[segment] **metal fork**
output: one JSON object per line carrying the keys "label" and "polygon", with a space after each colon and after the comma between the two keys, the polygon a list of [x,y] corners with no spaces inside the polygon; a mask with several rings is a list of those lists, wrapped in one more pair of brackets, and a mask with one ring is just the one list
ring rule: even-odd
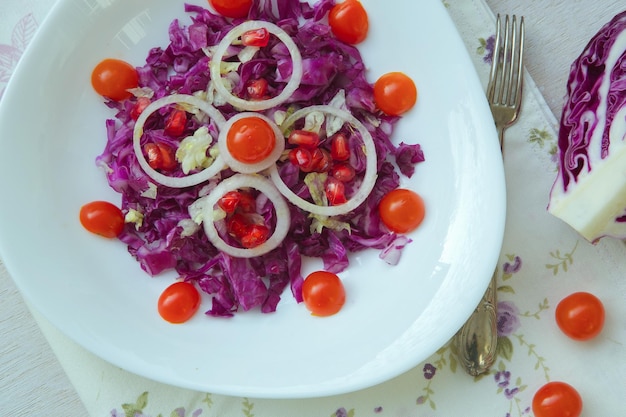
{"label": "metal fork", "polygon": [[[511,20],[507,14],[504,18],[504,28],[502,29],[501,18],[498,14],[496,24],[496,33],[493,57],[489,81],[486,93],[498,134],[501,151],[504,144],[504,131],[517,120],[521,107],[523,80],[524,17],[520,17],[519,28],[514,14]],[[495,361],[497,348],[497,267],[492,276],[491,281],[481,301],[468,320],[455,336],[454,341],[458,357],[462,365],[470,375],[477,376],[488,371]]]}

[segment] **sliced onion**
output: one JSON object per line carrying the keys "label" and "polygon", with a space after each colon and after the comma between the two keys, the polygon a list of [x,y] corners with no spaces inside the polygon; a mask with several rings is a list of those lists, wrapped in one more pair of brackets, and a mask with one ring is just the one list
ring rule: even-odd
{"label": "sliced onion", "polygon": [[[249,174],[258,173],[274,165],[281,155],[285,147],[285,140],[282,132],[276,124],[270,119],[262,114],[251,112],[244,112],[236,115],[229,119],[221,129],[218,141],[218,147],[220,154],[227,165],[236,172]],[[227,144],[227,136],[230,129],[235,122],[241,119],[250,117],[256,117],[263,120],[271,127],[274,132],[275,138],[275,146],[272,152],[262,161],[252,164],[243,163],[234,158],[228,149]]]}
{"label": "sliced onion", "polygon": [[197,97],[191,95],[179,94],[173,94],[156,100],[146,107],[137,120],[133,132],[133,146],[138,162],[145,173],[155,181],[163,185],[174,188],[181,188],[196,185],[205,181],[214,176],[226,167],[223,159],[219,156],[214,160],[211,166],[193,174],[181,177],[174,177],[165,175],[152,168],[146,160],[143,154],[141,147],[140,140],[143,134],[143,128],[146,121],[153,113],[166,106],[173,104],[186,104],[195,107],[202,111],[215,121],[220,131],[225,123],[225,119],[219,111],[208,103]]}
{"label": "sliced onion", "polygon": [[[210,66],[210,73],[216,89],[228,103],[239,109],[253,111],[258,111],[267,109],[278,106],[290,98],[299,86],[302,76],[302,60],[300,52],[296,44],[286,32],[276,25],[268,22],[251,20],[243,23],[237,26],[227,33],[217,46],[211,59]],[[244,33],[250,30],[260,29],[265,28],[285,44],[291,56],[292,62],[292,72],[291,77],[280,94],[272,98],[264,100],[245,100],[233,95],[225,86],[221,74],[221,65],[224,55],[231,44],[235,41]]]}
{"label": "sliced onion", "polygon": [[269,170],[272,181],[278,189],[291,203],[304,210],[314,214],[328,216],[335,216],[347,213],[357,208],[370,194],[375,184],[377,177],[377,158],[375,146],[372,136],[362,123],[350,113],[332,106],[324,105],[317,105],[301,109],[292,114],[281,126],[284,132],[299,119],[304,117],[308,114],[317,111],[329,114],[342,120],[347,123],[351,124],[361,135],[363,142],[366,158],[366,168],[362,183],[358,190],[344,204],[331,206],[320,206],[312,203],[296,195],[293,191],[289,189],[280,176],[276,163]]}
{"label": "sliced onion", "polygon": [[[217,249],[234,257],[243,258],[250,258],[259,256],[267,253],[279,246],[283,241],[288,232],[290,224],[290,214],[288,205],[273,184],[265,177],[254,174],[236,174],[219,183],[207,197],[203,222],[206,235],[211,242]],[[220,198],[230,191],[237,190],[244,188],[253,188],[264,194],[273,204],[276,216],[276,225],[272,234],[265,242],[253,248],[243,248],[231,246],[220,237],[214,223],[214,208]]]}

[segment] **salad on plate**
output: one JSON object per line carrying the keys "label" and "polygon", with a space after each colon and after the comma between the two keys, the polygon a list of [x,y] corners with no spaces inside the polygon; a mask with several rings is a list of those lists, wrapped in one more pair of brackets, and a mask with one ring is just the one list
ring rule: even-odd
{"label": "salad on plate", "polygon": [[[406,234],[418,228],[425,214],[425,203],[416,191],[400,187],[400,177],[411,177],[425,157],[419,144],[400,141],[393,137],[394,126],[417,102],[417,87],[402,71],[389,72],[371,84],[367,79],[367,68],[356,45],[368,37],[368,14],[359,0],[321,0],[313,4],[296,0],[266,1],[262,0],[236,1],[210,0],[207,8],[186,3],[189,22],[173,20],[168,29],[170,44],[152,48],[143,63],[135,65],[107,56],[92,71],[92,85],[115,115],[106,121],[107,142],[95,163],[105,171],[108,184],[122,196],[119,206],[103,201],[88,202],[81,208],[80,221],[87,230],[106,237],[119,239],[150,276],[174,269],[181,279],[166,289],[158,300],[159,312],[165,320],[176,323],[187,321],[200,308],[202,292],[212,299],[207,315],[225,317],[256,308],[265,313],[274,312],[286,288],[316,316],[334,315],[342,308],[346,295],[338,275],[350,265],[350,252],[377,249],[382,262],[397,264],[403,247],[412,241]],[[302,264],[310,258],[321,259],[324,268],[303,278]]]}

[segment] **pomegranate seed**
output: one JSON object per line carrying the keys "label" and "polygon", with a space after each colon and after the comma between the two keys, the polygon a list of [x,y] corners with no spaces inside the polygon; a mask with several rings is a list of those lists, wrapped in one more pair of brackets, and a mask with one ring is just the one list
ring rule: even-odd
{"label": "pomegranate seed", "polygon": [[338,133],[332,137],[331,142],[331,155],[333,160],[338,161],[344,161],[350,159],[350,152],[348,140],[346,136],[342,133]]}
{"label": "pomegranate seed", "polygon": [[289,158],[292,163],[300,168],[304,172],[311,172],[313,168],[313,160],[312,153],[307,149],[303,147],[299,147],[292,149],[289,153]]}
{"label": "pomegranate seed", "polygon": [[317,133],[304,130],[293,130],[290,134],[288,138],[288,143],[291,144],[301,146],[312,150],[317,148],[320,143],[320,139]]}
{"label": "pomegranate seed", "polygon": [[257,99],[255,100],[263,99],[267,97],[268,89],[268,85],[269,85],[267,80],[263,78],[258,79],[249,81],[247,84],[246,89],[248,95],[250,99]]}
{"label": "pomegranate seed", "polygon": [[231,216],[227,218],[227,230],[228,234],[240,240],[247,234],[250,227],[250,224],[247,218],[242,214],[236,212]]}
{"label": "pomegranate seed", "polygon": [[265,28],[261,28],[257,29],[254,29],[244,32],[241,37],[242,43],[245,46],[249,46],[264,47],[268,45],[270,37],[269,31]]}
{"label": "pomegranate seed", "polygon": [[131,118],[136,121],[139,117],[139,116],[151,102],[149,98],[145,97],[139,97],[136,102],[132,108],[130,112]]}
{"label": "pomegranate seed", "polygon": [[241,193],[237,191],[229,191],[223,196],[218,200],[218,206],[228,214],[233,214],[237,208],[241,199]]}
{"label": "pomegranate seed", "polygon": [[317,148],[312,152],[313,164],[313,171],[318,172],[326,172],[330,169],[332,162],[331,156],[327,150]]}
{"label": "pomegranate seed", "polygon": [[150,167],[154,169],[159,169],[162,162],[162,157],[157,145],[153,143],[149,143],[144,146],[144,152],[146,153],[147,161]]}
{"label": "pomegranate seed", "polygon": [[258,246],[265,242],[269,238],[270,234],[269,228],[262,224],[252,224],[248,229],[246,234],[240,238],[241,244],[244,248],[253,248]]}
{"label": "pomegranate seed", "polygon": [[151,167],[156,170],[171,171],[176,168],[177,164],[173,149],[169,145],[162,143],[149,143],[144,146],[144,151],[147,156],[147,161],[150,166]]}
{"label": "pomegranate seed", "polygon": [[187,120],[187,115],[185,111],[177,109],[173,109],[166,120],[164,129],[165,133],[173,137],[178,137],[182,135],[185,129]]}
{"label": "pomegranate seed", "polygon": [[238,207],[239,210],[244,213],[252,213],[256,212],[256,200],[250,193],[246,192],[240,192],[240,199]]}
{"label": "pomegranate seed", "polygon": [[334,165],[330,171],[330,175],[336,179],[342,182],[348,182],[355,178],[355,170],[350,164],[346,163],[340,163],[335,165]]}
{"label": "pomegranate seed", "polygon": [[338,180],[333,177],[329,177],[325,184],[325,193],[330,205],[338,205],[346,203],[347,201],[345,194],[345,188],[344,183]]}

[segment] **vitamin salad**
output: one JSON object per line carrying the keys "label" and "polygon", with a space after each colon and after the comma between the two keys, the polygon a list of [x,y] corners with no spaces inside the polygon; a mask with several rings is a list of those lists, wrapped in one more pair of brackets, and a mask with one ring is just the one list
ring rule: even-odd
{"label": "vitamin salad", "polygon": [[[411,241],[405,234],[418,227],[424,217],[424,204],[420,196],[411,190],[399,188],[401,176],[411,177],[424,156],[419,144],[408,144],[391,139],[394,125],[418,100],[414,82],[401,72],[388,73],[372,84],[366,80],[366,67],[355,45],[367,38],[368,16],[359,0],[321,0],[312,5],[298,0],[208,0],[212,9],[185,4],[191,22],[173,21],[169,27],[170,44],[152,49],[141,67],[108,57],[96,66],[92,74],[92,85],[116,115],[106,121],[107,143],[96,164],[104,169],[109,185],[122,195],[120,208],[108,202],[92,202],[82,207],[79,220],[88,231],[121,240],[150,276],[174,269],[182,279],[166,289],[159,300],[159,313],[170,322],[186,322],[200,306],[199,291],[210,295],[212,304],[206,315],[223,317],[258,307],[264,313],[275,311],[284,290],[289,287],[295,299],[320,316],[335,314],[342,306],[346,295],[337,274],[349,267],[349,253],[375,248],[386,263],[397,264],[401,249]],[[304,279],[300,267],[306,256],[323,260],[323,269]]]}

